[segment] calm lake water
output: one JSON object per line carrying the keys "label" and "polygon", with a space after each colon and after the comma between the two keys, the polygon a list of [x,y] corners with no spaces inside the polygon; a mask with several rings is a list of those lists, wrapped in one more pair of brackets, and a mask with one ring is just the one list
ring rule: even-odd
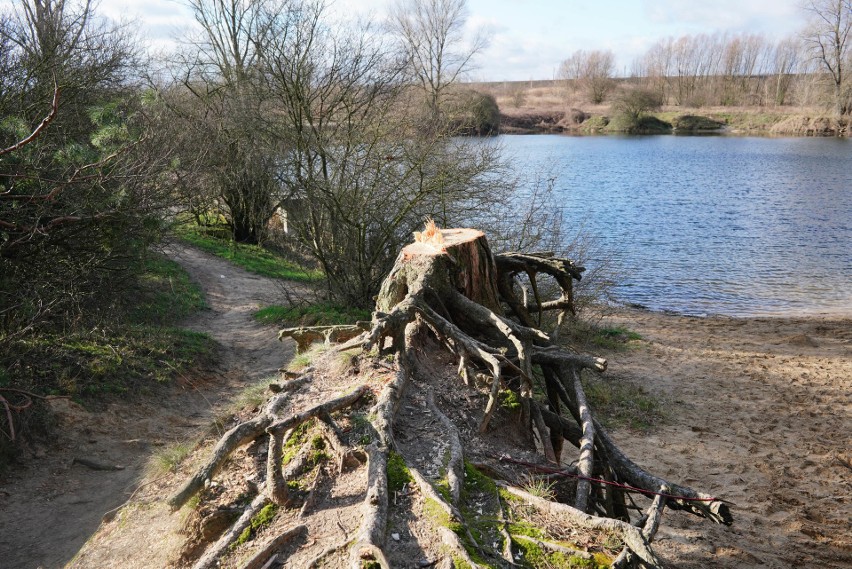
{"label": "calm lake water", "polygon": [[603,250],[619,264],[616,299],[654,309],[695,315],[718,314],[739,316],[824,313],[852,315],[852,139],[819,138],[689,137],[676,136],[607,137],[574,137],[555,135],[502,136],[498,139],[521,173],[554,175],[566,221],[594,237]]}

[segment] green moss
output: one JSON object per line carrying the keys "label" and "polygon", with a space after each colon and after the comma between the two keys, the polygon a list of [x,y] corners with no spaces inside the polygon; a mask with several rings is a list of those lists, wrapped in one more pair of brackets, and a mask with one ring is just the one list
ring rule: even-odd
{"label": "green moss", "polygon": [[448,478],[444,475],[439,479],[434,482],[436,489],[445,501],[451,501]]}
{"label": "green moss", "polygon": [[547,539],[547,534],[543,530],[524,521],[518,521],[508,524],[508,530],[510,534],[527,536],[532,538],[541,539]]}
{"label": "green moss", "polygon": [[453,567],[457,569],[473,569],[473,567],[465,560],[460,557],[456,556],[452,556],[453,563]]}
{"label": "green moss", "polygon": [[548,551],[542,548],[537,544],[527,540],[520,539],[515,541],[521,556],[521,565],[527,567],[537,567],[559,569],[603,569],[609,566],[609,560],[604,564],[599,563],[596,558],[590,559],[577,555],[572,555],[568,553]]}
{"label": "green moss", "polygon": [[448,527],[450,520],[449,514],[442,508],[438,502],[430,498],[426,497],[424,501],[423,509],[425,514],[434,522],[442,526]]}
{"label": "green moss", "polygon": [[234,547],[243,544],[253,537],[258,530],[270,524],[276,516],[278,508],[275,504],[267,504],[252,518],[250,524],[240,535],[234,543]]}
{"label": "green moss", "polygon": [[394,451],[390,451],[388,456],[387,465],[388,488],[391,493],[402,491],[406,484],[411,484],[413,480],[402,456]]}
{"label": "green moss", "polygon": [[469,494],[473,492],[477,492],[490,495],[497,495],[497,487],[494,480],[480,472],[474,465],[465,460],[465,471],[464,488],[465,492]]}
{"label": "green moss", "polygon": [[284,443],[282,449],[282,465],[286,465],[293,460],[307,439],[308,432],[314,424],[314,420],[312,419],[303,423],[296,427],[290,437]]}
{"label": "green moss", "polygon": [[308,456],[307,462],[312,466],[315,466],[324,462],[329,461],[331,457],[328,453],[323,450],[312,450]]}
{"label": "green moss", "polygon": [[514,391],[506,389],[499,392],[501,406],[511,412],[517,411],[521,408],[521,404],[517,394]]}

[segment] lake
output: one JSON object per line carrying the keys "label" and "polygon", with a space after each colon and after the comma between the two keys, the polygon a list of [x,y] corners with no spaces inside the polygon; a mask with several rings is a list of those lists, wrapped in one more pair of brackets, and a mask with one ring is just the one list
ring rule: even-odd
{"label": "lake", "polygon": [[852,314],[852,140],[832,138],[795,138],[648,136],[575,137],[559,135],[503,136],[497,138],[518,171],[528,180],[537,174],[554,177],[569,234],[580,228],[597,242],[604,253],[585,262],[590,267],[607,257],[617,264],[618,282],[614,291],[618,301],[690,315],[718,314],[736,316],[827,314]]}

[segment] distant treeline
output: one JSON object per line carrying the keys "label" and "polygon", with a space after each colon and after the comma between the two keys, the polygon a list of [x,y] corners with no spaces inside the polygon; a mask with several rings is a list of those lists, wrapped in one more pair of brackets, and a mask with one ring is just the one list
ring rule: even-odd
{"label": "distant treeline", "polygon": [[812,54],[806,41],[799,38],[788,38],[774,43],[760,35],[750,34],[732,35],[700,35],[660,40],[634,62],[631,77],[644,86],[657,92],[664,103],[695,107],[710,105],[735,106],[795,105],[808,106],[830,102],[832,94],[826,88],[830,83],[819,62]]}

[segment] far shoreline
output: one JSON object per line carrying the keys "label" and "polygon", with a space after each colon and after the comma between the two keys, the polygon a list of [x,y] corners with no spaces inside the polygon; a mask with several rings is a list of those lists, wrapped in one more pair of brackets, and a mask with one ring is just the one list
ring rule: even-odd
{"label": "far shoreline", "polygon": [[617,98],[613,91],[602,103],[591,103],[580,92],[567,88],[563,80],[520,82],[474,82],[462,84],[462,89],[483,95],[490,103],[483,101],[482,108],[499,115],[499,126],[493,122],[473,131],[488,132],[494,130],[501,134],[691,134],[820,137],[852,137],[852,125],[848,114],[840,119],[836,118],[828,106],[760,103],[749,105],[684,105],[666,104],[637,111],[637,117],[632,126],[626,126],[616,110]]}

